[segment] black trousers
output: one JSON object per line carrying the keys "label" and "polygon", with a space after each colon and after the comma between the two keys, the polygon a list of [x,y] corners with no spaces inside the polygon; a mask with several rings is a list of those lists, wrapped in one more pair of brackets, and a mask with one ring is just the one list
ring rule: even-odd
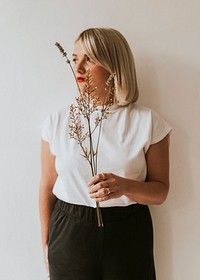
{"label": "black trousers", "polygon": [[85,206],[74,205],[58,200],[52,214],[49,229],[49,234],[48,255],[51,280],[156,280],[155,274],[153,254],[153,237],[152,222],[149,210],[147,206],[137,204],[125,207],[119,207],[101,208],[103,218],[104,226],[100,228],[97,226],[96,209]]}

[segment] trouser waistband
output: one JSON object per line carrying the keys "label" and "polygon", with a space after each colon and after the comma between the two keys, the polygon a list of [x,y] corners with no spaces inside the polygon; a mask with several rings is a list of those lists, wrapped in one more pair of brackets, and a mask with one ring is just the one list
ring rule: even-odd
{"label": "trouser waistband", "polygon": [[[101,211],[104,223],[105,221],[110,222],[124,219],[125,218],[135,214],[142,209],[147,208],[147,206],[146,205],[136,204],[132,204],[128,206],[123,206],[105,207],[107,208],[101,207]],[[87,206],[73,204],[65,202],[59,199],[58,200],[55,207],[60,209],[69,215],[70,215],[79,219],[89,221],[87,222],[92,222],[96,221],[97,217],[96,212],[96,208],[91,207]]]}

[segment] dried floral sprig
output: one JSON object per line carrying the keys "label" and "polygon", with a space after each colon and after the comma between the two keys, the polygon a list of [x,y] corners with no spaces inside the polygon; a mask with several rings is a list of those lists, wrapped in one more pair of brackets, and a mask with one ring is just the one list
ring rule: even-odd
{"label": "dried floral sprig", "polygon": [[[100,109],[98,108],[99,98],[95,96],[96,88],[92,88],[91,83],[92,85],[92,78],[89,71],[88,73],[85,86],[79,97],[76,98],[76,104],[72,104],[70,107],[70,115],[71,125],[69,126],[70,130],[70,137],[75,139],[81,146],[84,153],[84,157],[87,158],[92,167],[92,173],[94,176],[97,172],[97,163],[93,161],[94,156],[97,158],[100,136],[102,121],[107,118],[107,116],[109,113],[109,108],[113,103],[113,99],[114,87],[110,88],[110,83],[107,83],[107,88],[108,93],[106,96],[104,103]],[[93,133],[99,126],[97,145],[95,149],[92,149],[93,157],[89,158],[87,153],[84,152],[89,150],[82,145],[85,139],[92,137]],[[91,115],[96,112],[95,122],[93,129],[91,126]],[[84,132],[85,127],[80,120],[81,116],[86,119],[87,127],[86,132]],[[90,151],[89,154],[90,156]]]}
{"label": "dried floral sprig", "polygon": [[[77,141],[81,148],[83,153],[83,157],[87,160],[90,166],[92,175],[93,176],[97,174],[98,154],[99,145],[102,125],[102,121],[108,117],[109,111],[109,107],[113,104],[114,88],[111,84],[111,82],[114,76],[110,77],[109,78],[106,84],[106,88],[107,94],[103,105],[99,111],[99,107],[98,109],[99,98],[95,96],[96,88],[92,88],[92,78],[89,71],[86,80],[86,84],[83,90],[80,94],[80,96],[76,98],[76,105],[72,104],[70,107],[70,115],[71,125],[69,125],[70,131],[70,137]],[[100,207],[98,202],[96,202],[97,215],[98,221],[98,226],[103,227],[103,222],[101,214]],[[97,128],[99,129],[98,132],[96,148],[94,145],[92,136],[94,132]],[[95,124],[93,130],[91,128],[91,115],[96,112]],[[87,128],[82,124],[81,120],[81,116],[86,119]],[[89,149],[84,145],[85,139],[89,139]]]}
{"label": "dried floral sprig", "polygon": [[65,51],[61,45],[57,42],[55,44],[63,55],[63,57],[66,57],[67,61],[66,59],[67,63],[70,63],[70,61],[67,56],[67,52],[65,52]]}
{"label": "dried floral sprig", "polygon": [[[109,107],[113,104],[115,88],[113,83],[114,75],[115,74],[111,74],[106,82],[105,90],[107,94],[106,94],[104,99],[103,104],[99,110],[99,105],[100,99],[95,95],[97,88],[92,86],[92,77],[90,71],[88,71],[85,80],[85,85],[83,91],[81,91],[77,82],[75,74],[70,62],[65,51],[62,46],[58,43],[55,44],[66,59],[66,62],[69,64],[75,78],[78,88],[80,94],[76,99],[76,104],[71,104],[70,109],[70,119],[71,123],[69,126],[70,131],[69,132],[70,137],[74,139],[79,144],[81,148],[83,153],[82,155],[89,163],[92,175],[93,176],[97,174],[98,156],[98,152],[101,132],[102,126],[102,121],[106,119],[109,113]],[[100,227],[104,226],[100,208],[99,203],[100,202],[96,202],[96,206],[98,225]],[[97,134],[98,132],[96,147],[94,147],[93,138],[94,131],[98,129]],[[91,123],[91,118],[94,113],[96,114],[95,121],[93,129]],[[85,139],[89,139],[89,149],[85,144]],[[84,118],[86,121],[86,126],[81,122],[81,118]]]}
{"label": "dried floral sprig", "polygon": [[66,59],[66,63],[69,64],[71,70],[73,74],[74,78],[76,82],[77,87],[79,92],[81,91],[78,83],[76,77],[75,73],[71,64],[71,62],[68,57],[67,54],[67,52],[65,52],[64,48],[57,42],[56,41],[55,45]]}

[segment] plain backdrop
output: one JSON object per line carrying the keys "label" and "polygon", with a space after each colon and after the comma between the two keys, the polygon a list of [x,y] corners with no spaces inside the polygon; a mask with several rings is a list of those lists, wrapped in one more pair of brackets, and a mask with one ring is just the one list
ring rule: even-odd
{"label": "plain backdrop", "polygon": [[0,280],[42,280],[46,278],[40,241],[40,231],[38,209],[38,189],[40,174],[40,132],[38,127],[48,114],[73,100],[76,92],[71,72],[54,45],[56,41],[60,42],[71,55],[74,40],[81,31],[89,27],[113,27],[122,32],[129,42],[135,57],[140,95],[139,102],[154,109],[164,117],[173,128],[170,147],[171,171],[170,169],[171,189],[167,200],[162,206],[150,206],[153,219],[155,234],[155,257],[158,280],[200,280],[200,202],[199,171],[200,147],[200,35],[200,2],[196,0],[170,0],[166,1],[150,0],[103,0],[99,1],[85,0],[68,1],[60,0],[14,0],[10,1],[0,0],[0,117],[0,229]]}

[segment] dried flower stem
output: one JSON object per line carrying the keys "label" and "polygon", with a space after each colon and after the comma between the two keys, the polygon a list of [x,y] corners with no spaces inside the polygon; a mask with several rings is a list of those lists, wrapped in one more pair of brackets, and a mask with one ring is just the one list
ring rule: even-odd
{"label": "dried flower stem", "polygon": [[65,56],[66,60],[66,63],[69,64],[71,70],[73,74],[74,78],[76,82],[77,88],[78,86],[78,90],[80,93],[80,88],[78,83],[76,77],[75,73],[71,64],[71,62],[68,57],[67,54],[61,45],[57,42],[56,41],[55,46],[57,46],[57,47],[62,54],[64,58]]}
{"label": "dried flower stem", "polygon": [[[90,166],[92,176],[97,175],[98,156],[98,152],[100,140],[101,131],[102,127],[102,120],[107,119],[107,115],[109,114],[109,108],[113,103],[113,98],[115,89],[112,83],[113,77],[114,79],[114,74],[111,74],[106,84],[105,90],[107,93],[104,99],[103,105],[99,112],[98,108],[99,98],[95,96],[96,88],[92,88],[92,78],[89,70],[87,74],[85,86],[82,93],[79,86],[73,69],[65,51],[60,44],[56,41],[56,46],[65,58],[71,69],[75,79],[80,95],[76,99],[77,105],[71,104],[70,109],[70,116],[71,124],[69,125],[70,131],[70,137],[77,141],[81,148],[83,153],[83,157],[87,160]],[[103,221],[100,208],[99,202],[96,202],[96,209],[98,224],[99,227],[103,227]],[[96,149],[94,146],[92,137],[94,133],[97,128],[99,128],[97,138]],[[94,128],[92,130],[91,115],[95,112],[97,112],[97,116],[95,120]],[[81,116],[86,119],[87,128],[85,131],[85,126],[81,122]],[[84,141],[89,138],[89,150],[84,145]]]}

